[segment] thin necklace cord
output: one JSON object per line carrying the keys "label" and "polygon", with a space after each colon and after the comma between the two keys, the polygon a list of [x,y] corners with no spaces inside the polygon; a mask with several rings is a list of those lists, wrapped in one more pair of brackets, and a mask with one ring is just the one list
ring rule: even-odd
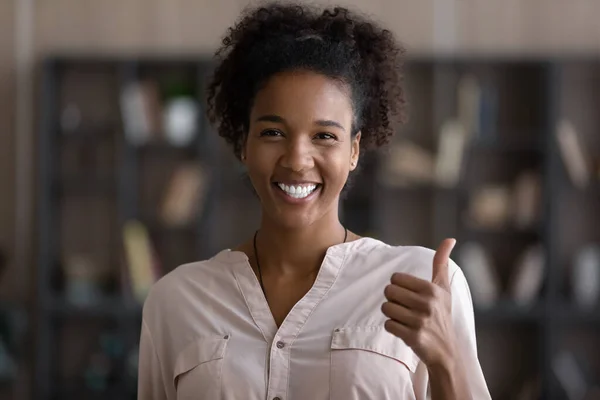
{"label": "thin necklace cord", "polygon": [[[256,230],[254,236],[253,241],[254,251],[259,279],[260,286],[265,298],[267,297],[266,292],[264,286],[261,268],[260,266],[257,248],[257,238],[258,230]],[[347,239],[348,231],[346,227],[344,227],[345,232],[344,237],[343,243],[345,243]]]}

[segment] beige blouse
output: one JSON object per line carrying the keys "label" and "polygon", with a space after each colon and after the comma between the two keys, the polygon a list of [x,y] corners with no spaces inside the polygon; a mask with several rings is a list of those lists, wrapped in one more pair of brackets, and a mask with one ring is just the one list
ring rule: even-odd
{"label": "beige blouse", "polygon": [[[418,247],[391,246],[370,237],[329,248],[313,287],[294,307],[278,329],[257,279],[244,252],[225,250],[208,260],[181,266],[155,284],[144,305],[140,347],[138,400],[215,400],[219,399],[270,400],[353,400],[357,399],[396,400],[422,400],[428,398],[428,375],[426,367],[402,340],[388,333],[383,327],[386,318],[380,310],[385,300],[383,292],[393,272],[405,272],[431,281],[434,250]],[[477,355],[472,300],[464,274],[452,261],[449,269],[452,294],[452,314],[474,400],[484,400],[490,397]]]}

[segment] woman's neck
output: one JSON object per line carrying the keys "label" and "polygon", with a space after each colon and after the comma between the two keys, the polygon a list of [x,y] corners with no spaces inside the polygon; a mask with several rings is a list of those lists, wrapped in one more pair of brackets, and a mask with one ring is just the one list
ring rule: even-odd
{"label": "woman's neck", "polygon": [[328,248],[344,241],[346,236],[346,230],[337,217],[333,218],[325,218],[308,226],[295,229],[283,227],[264,217],[256,238],[256,244],[260,265],[263,272],[269,269],[271,273],[284,275],[305,276],[315,272],[321,264]]}

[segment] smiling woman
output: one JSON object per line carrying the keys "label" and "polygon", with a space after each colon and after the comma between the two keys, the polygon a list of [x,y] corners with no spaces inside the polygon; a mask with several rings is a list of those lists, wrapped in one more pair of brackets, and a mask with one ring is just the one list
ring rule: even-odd
{"label": "smiling woman", "polygon": [[254,235],[232,249],[225,249],[210,259],[179,267],[154,286],[144,306],[140,347],[139,399],[151,400],[166,399],[378,399],[434,399],[490,399],[478,360],[470,292],[462,271],[449,257],[455,241],[446,239],[436,251],[419,247],[392,246],[348,231],[337,218],[340,195],[359,162],[361,152],[388,143],[395,123],[403,121],[404,101],[401,70],[403,50],[388,30],[343,8],[321,11],[303,6],[278,4],[248,10],[229,31],[217,53],[218,64],[208,91],[209,117],[244,165],[262,205],[262,219]]}

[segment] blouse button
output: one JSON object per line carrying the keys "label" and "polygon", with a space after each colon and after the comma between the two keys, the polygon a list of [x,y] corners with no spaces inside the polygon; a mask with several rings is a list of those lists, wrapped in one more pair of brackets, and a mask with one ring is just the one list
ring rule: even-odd
{"label": "blouse button", "polygon": [[[285,346],[284,342],[280,341],[278,341],[276,345],[278,349],[283,349]],[[273,399],[275,400],[279,399],[277,398]]]}
{"label": "blouse button", "polygon": [[229,335],[226,335],[222,338],[226,339],[229,339]]}
{"label": "blouse button", "polygon": [[281,400],[281,398],[280,397],[277,397],[273,398],[273,400]]}

